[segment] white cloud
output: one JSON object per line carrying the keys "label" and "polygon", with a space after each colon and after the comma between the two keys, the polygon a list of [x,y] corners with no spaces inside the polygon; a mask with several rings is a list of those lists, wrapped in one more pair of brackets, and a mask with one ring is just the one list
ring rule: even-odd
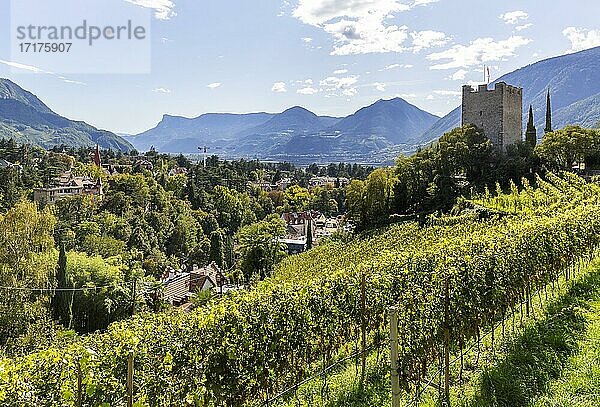
{"label": "white cloud", "polygon": [[11,61],[0,60],[0,63],[11,67],[14,68],[25,70],[31,72],[37,73],[52,74],[52,72],[49,72],[37,67],[30,65],[22,64],[17,62]]}
{"label": "white cloud", "polygon": [[215,89],[221,86],[223,84],[219,82],[214,82],[216,83],[211,83],[207,85],[208,88]]}
{"label": "white cloud", "polygon": [[403,44],[408,37],[408,28],[387,23],[388,17],[396,13],[408,10],[412,7],[397,0],[299,0],[299,4],[293,13],[294,17],[305,23],[322,29],[333,36],[335,43],[332,55],[344,55],[374,53],[399,52],[405,50]]}
{"label": "white cloud", "polygon": [[337,89],[346,88],[355,85],[358,81],[359,76],[355,75],[344,77],[335,77],[331,76],[324,79],[320,81],[320,85],[324,87],[329,88]]}
{"label": "white cloud", "polygon": [[287,92],[286,83],[284,82],[278,82],[274,83],[271,89],[274,92],[280,93]]}
{"label": "white cloud", "polygon": [[161,94],[168,94],[172,93],[171,89],[166,88],[162,87],[157,88],[153,89],[153,92]]}
{"label": "white cloud", "polygon": [[440,0],[415,0],[415,1],[412,6],[415,7],[415,6],[424,5],[435,3],[439,1]]}
{"label": "white cloud", "polygon": [[174,11],[175,5],[174,1],[170,0],[124,0],[127,2],[143,7],[153,9],[155,13],[155,17],[160,20],[168,20],[177,15]]}
{"label": "white cloud", "polygon": [[580,28],[572,27],[568,27],[563,30],[562,34],[571,42],[571,47],[570,51],[574,51],[573,52],[600,46],[600,30],[591,30]]}
{"label": "white cloud", "polygon": [[400,64],[396,63],[394,64],[388,65],[383,68],[378,70],[380,72],[381,72],[398,68],[405,68],[407,69],[415,67],[413,66],[415,65],[405,64]]}
{"label": "white cloud", "polygon": [[54,73],[40,68],[35,66],[20,63],[12,61],[0,60],[0,64],[3,64],[11,67],[12,68],[19,69],[27,71],[34,73],[43,74],[49,75],[69,84],[74,84],[78,85],[87,86],[87,83],[70,79],[63,76],[60,76]]}
{"label": "white cloud", "polygon": [[319,92],[319,90],[314,88],[310,86],[303,88],[297,90],[297,93],[300,94],[307,95],[311,95],[315,94]]}
{"label": "white cloud", "polygon": [[390,64],[392,65],[388,65],[381,70],[379,71],[389,70],[402,67],[402,65],[400,64]]}
{"label": "white cloud", "polygon": [[304,37],[300,39],[305,43],[307,43],[307,44],[312,42],[314,40],[310,37]]}
{"label": "white cloud", "polygon": [[386,90],[386,84],[384,83],[377,82],[372,85],[374,86],[376,90],[383,92]]}
{"label": "white cloud", "polygon": [[430,96],[429,94],[426,98],[426,100],[434,100],[435,98],[434,96],[430,94]]}
{"label": "white cloud", "polygon": [[462,45],[456,45],[444,51],[428,55],[427,60],[434,61],[450,60],[449,62],[431,65],[429,69],[447,69],[466,68],[488,62],[505,60],[508,57],[515,55],[515,51],[520,47],[530,43],[532,40],[519,36],[512,36],[507,39],[498,41],[491,38],[479,38],[471,42],[468,46]]}
{"label": "white cloud", "polygon": [[350,97],[354,96],[358,93],[356,88],[347,88],[349,89],[345,89],[342,91],[342,95]]}
{"label": "white cloud", "polygon": [[75,80],[69,79],[65,77],[59,76],[58,78],[62,80],[64,83],[71,84],[79,85],[83,86],[87,86],[87,83]]}
{"label": "white cloud", "polygon": [[319,82],[320,87],[326,92],[330,94],[337,95],[353,96],[357,94],[356,85],[358,81],[359,77],[358,75],[351,75],[344,77],[337,77],[331,76],[324,79]]}
{"label": "white cloud", "polygon": [[515,10],[517,11],[508,12],[500,15],[499,18],[503,20],[507,24],[514,25],[518,24],[523,21],[527,20],[529,16],[525,11],[519,10]]}
{"label": "white cloud", "polygon": [[438,46],[445,45],[450,39],[445,33],[436,31],[428,30],[424,30],[426,31],[413,32],[410,34],[413,40],[413,52],[417,53],[424,49],[433,47]]}
{"label": "white cloud", "polygon": [[462,92],[460,91],[446,90],[434,90],[433,93],[443,96],[457,96],[462,95]]}
{"label": "white cloud", "polygon": [[340,75],[348,73],[348,70],[346,69],[338,69],[340,70],[335,70],[333,73],[336,75]]}
{"label": "white cloud", "polygon": [[526,29],[532,26],[531,22],[526,24],[520,25],[515,27],[516,31],[521,31]]}
{"label": "white cloud", "polygon": [[456,81],[460,80],[464,80],[468,71],[463,69],[460,69],[450,76],[450,79]]}

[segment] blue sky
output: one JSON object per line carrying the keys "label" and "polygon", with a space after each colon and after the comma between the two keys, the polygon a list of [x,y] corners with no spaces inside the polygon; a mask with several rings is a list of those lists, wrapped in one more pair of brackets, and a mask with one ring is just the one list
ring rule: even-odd
{"label": "blue sky", "polygon": [[[200,0],[120,0],[151,12],[151,72],[146,74],[50,74],[43,66],[24,65],[10,53],[10,0],[0,0],[0,76],[9,78],[37,95],[59,114],[116,132],[137,133],[157,125],[164,113],[192,117],[209,112],[277,112],[299,104],[319,114],[344,116],[381,98],[401,97],[430,112],[441,116],[460,104],[461,84],[482,81],[484,64],[490,65],[492,79],[538,60],[600,45],[600,2],[596,0],[508,0],[504,1],[444,0],[259,0],[204,1]],[[116,7],[114,18],[128,18]],[[118,67],[119,59],[109,62]]]}

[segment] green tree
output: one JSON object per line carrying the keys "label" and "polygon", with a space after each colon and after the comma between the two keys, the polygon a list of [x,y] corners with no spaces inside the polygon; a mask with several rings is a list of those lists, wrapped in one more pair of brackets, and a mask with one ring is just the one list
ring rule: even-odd
{"label": "green tree", "polygon": [[210,251],[209,262],[215,262],[219,267],[223,267],[224,263],[224,244],[223,233],[220,231],[214,231],[210,233]]}
{"label": "green tree", "polygon": [[350,184],[347,188],[346,197],[349,216],[356,221],[358,225],[366,224],[367,220],[366,206],[366,202],[365,198],[366,194],[366,189],[365,182],[361,180],[352,180]]}
{"label": "green tree", "polygon": [[584,162],[589,158],[597,154],[600,147],[600,131],[587,129],[584,129],[578,126],[568,126],[563,129],[545,134],[541,143],[534,149],[537,153],[548,166],[554,169],[571,170],[574,164],[580,164]]}
{"label": "green tree", "polygon": [[396,180],[393,170],[381,168],[372,172],[367,178],[365,184],[365,197],[366,215],[368,223],[373,224],[378,224],[386,222],[390,214],[392,200],[393,198],[393,187]]}
{"label": "green tree", "polygon": [[309,220],[307,226],[307,235],[306,246],[307,250],[308,250],[312,249],[313,245],[313,229],[312,222],[313,221]]}
{"label": "green tree", "polygon": [[56,284],[57,292],[54,293],[52,300],[53,318],[67,328],[71,328],[73,315],[72,316],[73,296],[73,291],[66,291],[72,288],[72,285],[67,276],[67,257],[64,244],[60,243],[60,248],[56,276]]}
{"label": "green tree", "polygon": [[89,256],[83,253],[68,252],[67,277],[71,282],[74,288],[83,289],[73,294],[72,306],[73,320],[72,327],[79,332],[90,332],[107,327],[111,322],[129,317],[131,309],[131,285],[125,281],[126,268],[122,263],[108,262],[98,256]]}
{"label": "green tree", "polygon": [[[0,214],[0,285],[5,286],[25,288],[51,287],[55,276],[57,260],[53,236],[56,219],[48,207],[40,212],[34,203],[21,202],[16,205],[5,214]],[[47,297],[36,293],[31,293],[26,290],[0,290],[0,347],[4,346],[7,342],[27,332],[29,324],[34,321],[50,320],[47,306]]]}
{"label": "green tree", "polygon": [[232,235],[241,227],[244,213],[244,208],[237,191],[222,186],[218,186],[213,189],[214,214],[221,228],[223,228],[225,232]]}
{"label": "green tree", "polygon": [[238,233],[236,237],[239,247],[240,260],[239,261],[239,267],[243,274],[245,280],[248,282],[255,276],[263,279],[271,275],[275,265],[286,256],[283,245],[279,242],[279,238],[285,234],[285,224],[279,215],[270,215],[262,221],[243,227]]}
{"label": "green tree", "polygon": [[292,185],[284,190],[285,204],[285,210],[289,212],[297,212],[305,210],[310,200],[310,195],[308,190],[297,185]]}

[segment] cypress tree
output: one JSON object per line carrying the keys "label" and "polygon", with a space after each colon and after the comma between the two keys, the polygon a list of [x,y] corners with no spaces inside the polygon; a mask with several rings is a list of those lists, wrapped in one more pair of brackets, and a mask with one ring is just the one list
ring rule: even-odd
{"label": "cypress tree", "polygon": [[210,233],[210,254],[209,259],[212,263],[213,260],[218,266],[222,268],[224,264],[224,252],[223,235],[221,231],[214,231]]}
{"label": "cypress tree", "polygon": [[306,249],[308,250],[312,249],[313,245],[313,236],[312,225],[312,221],[310,218],[308,221],[307,228],[307,232]]}
{"label": "cypress tree", "polygon": [[536,128],[534,125],[534,119],[533,114],[532,107],[530,104],[528,121],[526,133],[526,142],[532,146],[535,147],[537,143],[537,133]]}
{"label": "cypress tree", "polygon": [[60,242],[60,249],[56,275],[57,285],[57,290],[52,298],[53,318],[67,328],[71,328],[72,321],[73,292],[65,291],[60,290],[65,289],[72,288],[68,281],[67,270],[67,257],[64,243]]}

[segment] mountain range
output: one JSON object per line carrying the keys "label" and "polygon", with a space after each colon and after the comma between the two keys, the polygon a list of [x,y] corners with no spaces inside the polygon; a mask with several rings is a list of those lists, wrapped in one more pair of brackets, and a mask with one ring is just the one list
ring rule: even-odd
{"label": "mountain range", "polygon": [[296,106],[279,113],[222,114],[212,113],[193,118],[165,115],[157,127],[128,139],[140,150],[147,150],[153,146],[158,151],[176,153],[197,153],[199,146],[206,146],[217,154],[235,157],[255,157],[275,159],[291,159],[298,161],[299,157],[337,159],[368,158],[385,148],[411,143],[415,136],[421,134],[440,118],[424,111],[400,98],[389,100],[380,100],[346,117],[319,116],[303,107]]}
{"label": "mountain range", "polygon": [[[99,144],[102,148],[127,151],[134,147],[143,152],[153,147],[159,151],[169,153],[197,153],[199,147],[208,147],[210,152],[226,158],[240,157],[305,162],[347,161],[377,163],[393,160],[399,153],[410,154],[420,147],[434,141],[444,133],[460,125],[462,112],[457,108],[441,119],[399,98],[378,101],[346,117],[319,116],[303,107],[296,106],[279,113],[250,113],[246,114],[210,113],[193,118],[165,115],[156,127],[135,136],[119,135],[96,128],[84,122],[70,120],[52,111],[39,98],[7,79],[0,79],[0,138],[13,138],[16,142],[35,144],[45,148],[63,144],[75,147],[87,147]],[[549,89],[552,99],[554,129],[570,124],[578,124],[588,128],[600,123],[600,46],[579,52],[543,60],[500,77],[496,82],[502,81],[523,88],[524,128],[528,109],[532,104],[539,138],[543,132],[545,116],[545,96]]]}
{"label": "mountain range", "polygon": [[[595,47],[584,51],[543,60],[500,77],[494,83],[502,81],[514,86],[523,87],[524,128],[528,117],[526,113],[532,104],[535,122],[540,139],[545,125],[546,95],[549,89],[552,103],[553,128],[561,128],[569,124],[576,124],[585,127],[594,127],[600,120],[600,47]],[[461,109],[459,106],[432,126],[421,138],[422,142],[433,141],[446,132],[460,125],[461,121]]]}
{"label": "mountain range", "polygon": [[125,151],[130,151],[134,147],[121,137],[108,131],[98,129],[84,122],[70,120],[55,113],[42,102],[39,98],[7,79],[0,78],[0,138],[12,139],[21,144],[33,144],[45,148],[50,148],[54,146],[63,144],[74,147],[90,147],[98,144],[101,148]]}

